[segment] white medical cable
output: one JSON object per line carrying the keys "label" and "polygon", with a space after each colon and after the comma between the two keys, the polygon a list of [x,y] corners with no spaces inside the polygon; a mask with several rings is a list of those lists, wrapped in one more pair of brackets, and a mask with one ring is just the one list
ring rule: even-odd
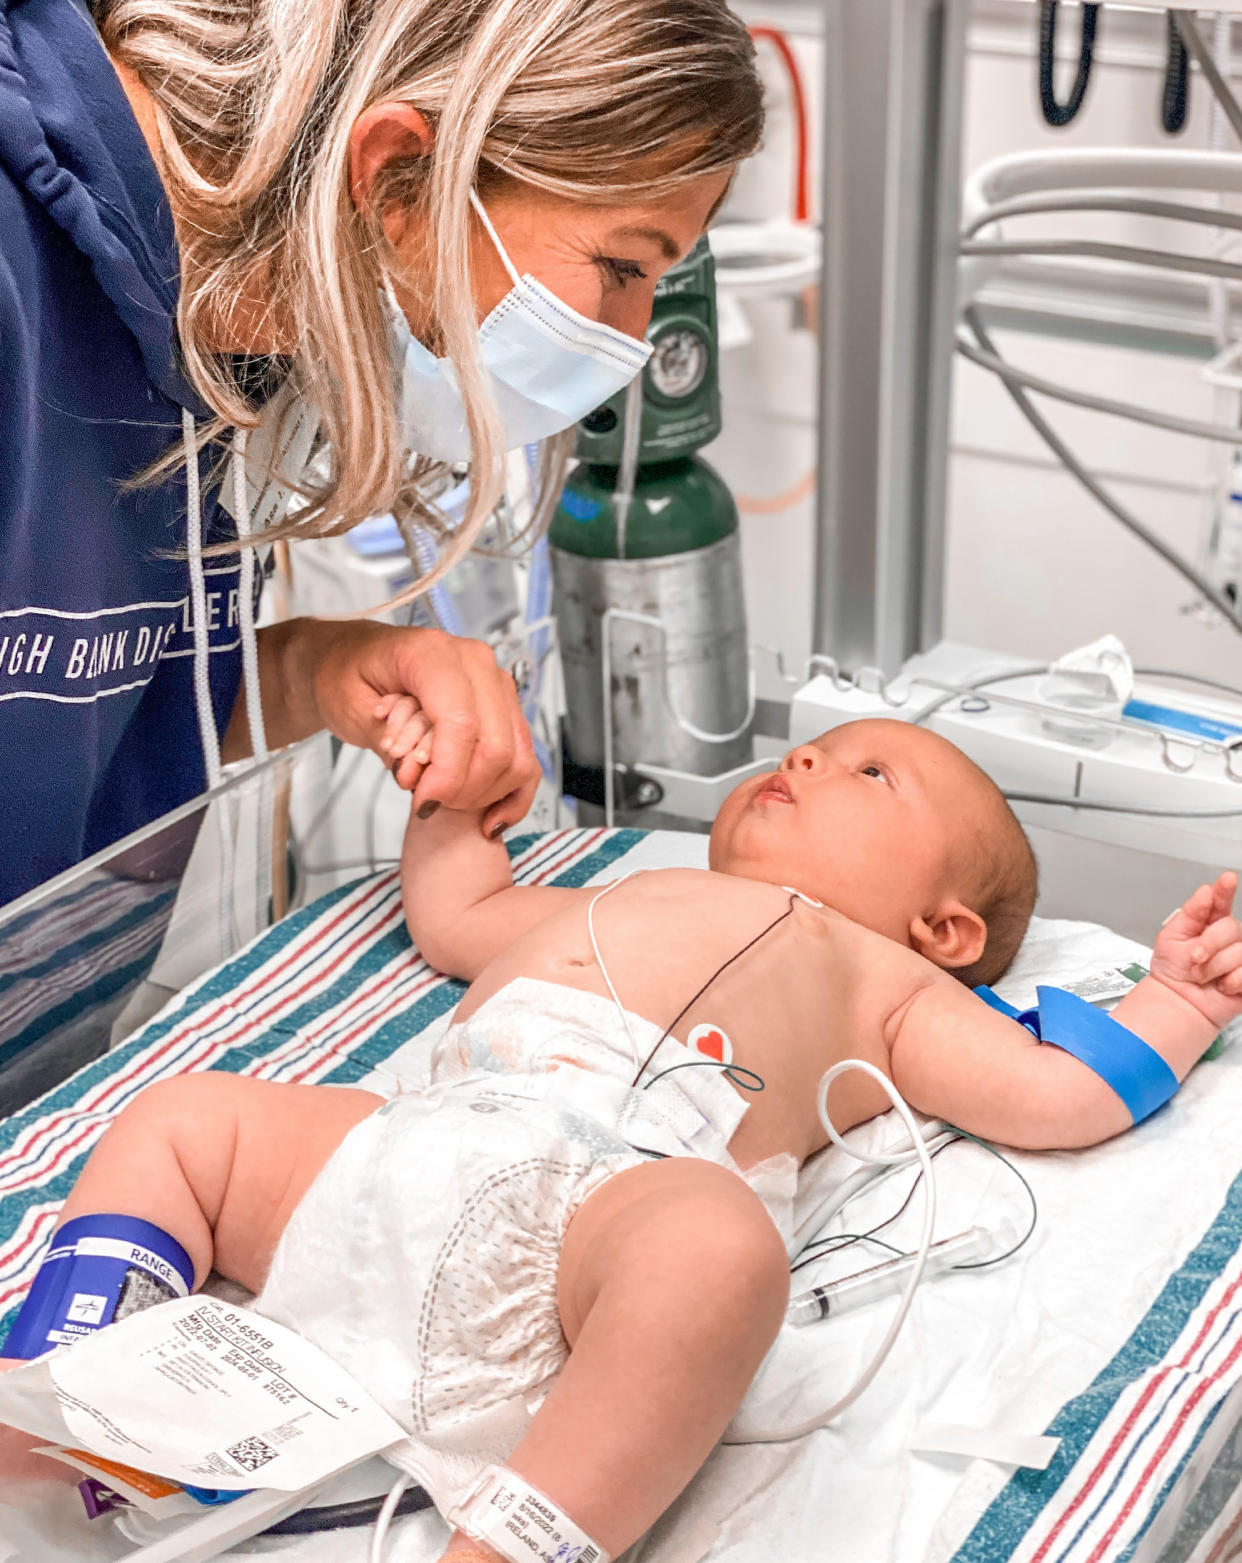
{"label": "white medical cable", "polygon": [[1046,794],[1004,791],[1007,801],[1031,804],[1052,805],[1066,808],[1137,816],[1179,819],[1221,819],[1242,817],[1242,807],[1214,809],[1206,808],[1183,808],[1122,804]]}
{"label": "white medical cable", "polygon": [[1236,446],[1239,436],[1238,428],[1161,413],[1141,405],[1112,399],[1081,391],[1015,366],[995,353],[982,350],[960,335],[956,339],[957,351],[969,361],[998,375],[1008,385],[1012,383],[1070,404],[1173,432]]}
{"label": "white medical cable", "polygon": [[1242,214],[1225,211],[1219,208],[1121,195],[1097,194],[1053,194],[1037,196],[1017,197],[999,202],[974,216],[959,235],[965,244],[985,228],[1008,218],[1069,212],[1119,212],[1198,224],[1215,228],[1242,229]]}
{"label": "white medical cable", "polygon": [[[847,1393],[824,1413],[792,1429],[766,1430],[724,1443],[782,1442],[795,1439],[826,1424],[847,1409],[870,1384],[892,1348],[908,1314],[915,1292],[921,1281],[934,1237],[936,1206],[935,1168],[921,1129],[892,1081],[870,1062],[848,1058],[837,1063],[822,1076],[817,1091],[817,1114],[830,1140],[848,1155],[868,1166],[896,1170],[910,1164],[912,1156],[919,1162],[925,1190],[923,1226],[914,1264],[893,1321],[867,1367]],[[872,1154],[847,1145],[832,1122],[827,1107],[828,1091],[839,1076],[852,1070],[867,1073],[881,1085],[910,1135],[911,1148],[890,1153]],[[635,870],[603,887],[588,905],[587,923],[592,950],[610,994],[618,1010],[638,1064],[638,1048],[628,1016],[610,976],[595,934],[593,915],[597,902],[641,870]],[[373,1554],[371,1563],[381,1563],[377,1554]]]}
{"label": "white medical cable", "polygon": [[[842,1182],[822,1204],[816,1207],[812,1215],[799,1224],[802,1230],[817,1233],[821,1232],[856,1198],[865,1193],[869,1196],[884,1184],[915,1163],[918,1153],[912,1146],[905,1154],[905,1160],[877,1170],[865,1167]],[[958,1137],[937,1120],[922,1126],[922,1137],[932,1156]]]}
{"label": "white medical cable", "polygon": [[[1149,817],[1184,819],[1242,818],[1242,808],[1184,808],[1115,803],[1107,801],[1005,790],[1003,794],[1007,801]],[[965,682],[960,688],[947,692],[911,719],[913,725],[921,725],[947,704],[971,691],[978,691],[983,698],[992,685],[1049,672],[1048,664],[1035,664]],[[1176,673],[1172,670],[1141,668],[1134,670],[1141,676],[1179,677],[1242,694],[1232,686],[1191,674]]]}
{"label": "white medical cable", "polygon": [[1242,686],[1230,683],[1197,673],[1168,668],[1141,666],[1134,669],[1135,674],[1140,677],[1175,679],[1222,691],[1238,697],[1242,697]]}
{"label": "white medical cable", "polygon": [[[1031,379],[1013,369],[998,355],[976,309],[972,305],[963,312],[964,321],[986,351],[990,361],[982,365],[997,374],[1009,395],[1028,422],[1066,469],[1115,519],[1160,557],[1221,613],[1231,628],[1242,634],[1242,623],[1236,616],[1236,607],[1208,578],[1116,499],[1097,481],[1036,408],[1023,388]],[[1238,433],[1235,429],[1231,434],[1230,443],[1237,445]],[[1110,410],[1116,410],[1125,404],[1114,404]],[[969,357],[962,343],[958,347]]]}
{"label": "white medical cable", "polygon": [[404,1473],[397,1478],[389,1492],[375,1522],[369,1554],[369,1563],[381,1563],[385,1544],[395,1511],[405,1491],[412,1484],[412,1478]]}
{"label": "white medical cable", "polygon": [[936,1207],[936,1174],[929,1150],[913,1114],[891,1080],[869,1061],[846,1058],[830,1068],[821,1079],[817,1093],[817,1109],[820,1121],[833,1144],[850,1156],[871,1166],[896,1167],[910,1164],[910,1150],[893,1153],[868,1153],[847,1145],[832,1122],[826,1104],[831,1085],[840,1075],[853,1071],[865,1072],[881,1085],[906,1128],[921,1169],[924,1186],[924,1204],[922,1230],[914,1264],[891,1324],[869,1363],[845,1395],[825,1410],[795,1426],[746,1432],[744,1436],[722,1439],[726,1443],[771,1443],[792,1441],[824,1426],[847,1410],[869,1387],[893,1347],[909,1313],[916,1290],[921,1282],[934,1238]]}
{"label": "white medical cable", "polygon": [[594,955],[610,995],[620,1014],[625,1031],[631,1045],[633,1062],[637,1068],[641,1062],[638,1043],[633,1033],[628,1012],[622,1004],[602,956],[594,926],[594,914],[596,906],[600,900],[631,878],[641,870],[631,870],[620,878],[603,887],[592,899],[588,906],[587,917],[588,934]]}
{"label": "white medical cable", "polygon": [[208,790],[217,787],[222,778],[219,738],[211,699],[209,662],[210,650],[204,569],[202,559],[202,522],[201,491],[195,422],[192,412],[182,408],[183,450],[186,466],[187,508],[187,543],[194,650],[193,661],[193,679],[196,710]]}
{"label": "white medical cable", "polygon": [[1234,281],[1239,277],[1237,263],[1210,257],[1196,257],[1174,251],[1084,239],[1022,240],[985,240],[964,240],[958,250],[965,256],[998,258],[1028,256],[1037,257],[1065,256],[1117,261],[1159,269]]}

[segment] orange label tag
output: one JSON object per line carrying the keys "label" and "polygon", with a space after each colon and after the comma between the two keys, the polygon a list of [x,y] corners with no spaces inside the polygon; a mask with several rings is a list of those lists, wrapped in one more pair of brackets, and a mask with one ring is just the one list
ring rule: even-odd
{"label": "orange label tag", "polygon": [[65,1449],[64,1453],[72,1457],[77,1464],[98,1471],[103,1478],[114,1477],[153,1499],[172,1496],[182,1491],[180,1486],[153,1475],[101,1457],[93,1453],[76,1449]]}

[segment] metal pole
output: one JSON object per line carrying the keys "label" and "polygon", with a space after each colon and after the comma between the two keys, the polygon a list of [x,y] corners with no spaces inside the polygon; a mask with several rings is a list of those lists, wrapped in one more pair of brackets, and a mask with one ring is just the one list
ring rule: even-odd
{"label": "metal pole", "polygon": [[871,663],[894,673],[906,658],[940,637],[943,561],[943,516],[953,349],[962,85],[968,0],[830,0],[825,8],[824,351],[820,404],[821,446],[814,646],[851,668]]}

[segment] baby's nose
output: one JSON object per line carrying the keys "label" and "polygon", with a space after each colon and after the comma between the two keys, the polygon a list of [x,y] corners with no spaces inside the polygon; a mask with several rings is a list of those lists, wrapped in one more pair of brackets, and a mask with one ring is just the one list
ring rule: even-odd
{"label": "baby's nose", "polygon": [[819,749],[813,744],[804,744],[788,752],[782,763],[782,769],[814,773],[822,767],[825,758]]}

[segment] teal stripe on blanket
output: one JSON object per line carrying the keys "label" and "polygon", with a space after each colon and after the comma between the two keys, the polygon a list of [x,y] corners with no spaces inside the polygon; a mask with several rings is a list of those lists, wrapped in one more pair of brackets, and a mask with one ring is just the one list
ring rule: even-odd
{"label": "teal stripe on blanket", "polygon": [[[327,944],[314,943],[314,924],[329,921],[370,882],[364,879],[342,886],[284,919],[248,949],[187,990],[182,999],[116,1050],[89,1064],[43,1098],[0,1123],[0,1154],[59,1113],[68,1115],[51,1144],[68,1143],[92,1117],[72,1110],[89,1092],[132,1072],[125,1100],[156,1079],[179,1073],[178,1059],[211,1043],[211,1030],[195,1030],[193,1017],[229,1001],[217,1027],[222,1030],[248,1026],[246,1010],[263,1007],[263,992],[237,1000],[248,979],[309,932],[314,963],[323,966],[356,935],[358,923],[394,909],[400,889],[395,874],[390,884],[350,912]],[[411,946],[403,923],[368,938],[326,985],[264,1024],[261,1036],[226,1047],[209,1065],[211,1069],[279,1079],[298,1073],[318,1047],[330,1048],[329,1037],[305,1039],[306,1029],[346,1001],[370,979],[409,954]],[[350,1084],[362,1078],[459,1001],[465,985],[447,978],[433,978],[431,988],[373,1024],[367,1018],[370,1009],[382,1007],[382,994],[368,1010],[334,1020],[330,1030],[357,1031],[340,1060],[316,1059],[311,1071],[321,1083]],[[72,1188],[96,1136],[68,1157],[54,1175],[36,1175],[30,1186],[0,1198],[0,1252],[12,1242],[27,1213],[59,1204]],[[552,884],[575,889],[615,864],[646,837],[646,831],[619,830],[551,879]],[[533,833],[506,843],[512,861],[535,850],[544,838]],[[547,855],[569,855],[576,849],[572,832]],[[180,1031],[167,1056],[145,1065],[144,1055],[158,1053]],[[16,1314],[16,1303],[0,1319],[0,1340]],[[296,959],[282,983],[297,987],[299,971]],[[531,867],[546,861],[542,853]],[[114,1106],[99,1121],[112,1117]]]}
{"label": "teal stripe on blanket", "polygon": [[[1074,1471],[1089,1443],[1127,1388],[1147,1370],[1159,1367],[1170,1354],[1190,1318],[1242,1243],[1242,1173],[1232,1184],[1218,1214],[1180,1268],[1167,1281],[1148,1312],[1118,1352],[1083,1393],[1066,1403],[1046,1431],[1063,1442],[1045,1472],[1018,1470],[993,1501],[953,1558],[952,1563],[1000,1563],[1009,1558]],[[1067,1523],[1061,1540],[1069,1541],[1082,1514]],[[1136,1437],[1145,1423],[1141,1417],[1135,1428]],[[1086,1510],[1098,1493],[1094,1493],[1083,1506]]]}

